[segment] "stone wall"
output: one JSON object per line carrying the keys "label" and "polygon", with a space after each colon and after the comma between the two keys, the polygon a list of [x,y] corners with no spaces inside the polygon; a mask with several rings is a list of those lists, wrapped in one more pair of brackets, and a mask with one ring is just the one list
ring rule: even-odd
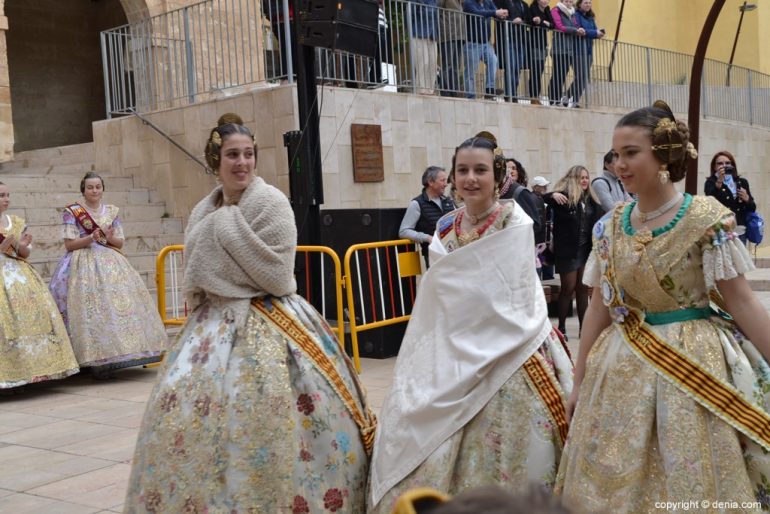
{"label": "stone wall", "polygon": [[[585,164],[594,175],[600,170],[603,154],[610,148],[613,127],[623,112],[560,108],[326,87],[322,93],[321,128],[321,151],[324,173],[325,208],[379,208],[402,207],[420,190],[420,176],[427,165],[450,166],[453,149],[463,140],[482,130],[489,130],[496,135],[506,155],[514,156],[523,163],[530,177],[540,174],[555,182],[572,164]],[[259,146],[258,173],[288,194],[287,156],[282,143],[282,133],[298,128],[294,87],[286,85],[263,89],[234,97],[148,115],[152,121],[171,134],[175,140],[201,155],[204,142],[219,115],[229,111],[237,112],[254,132]],[[144,185],[159,188],[167,203],[171,215],[186,217],[196,202],[209,191],[214,182],[174,148],[134,117],[97,122],[93,126],[98,169],[117,174],[134,173]],[[770,147],[770,129],[707,119],[702,121],[698,184],[703,184],[711,157],[721,148],[734,152],[741,173],[747,177],[764,216],[770,216],[770,210],[763,199],[770,198],[770,177],[763,167]],[[353,181],[350,123],[374,123],[382,126],[385,181],[377,183],[357,183]]]}

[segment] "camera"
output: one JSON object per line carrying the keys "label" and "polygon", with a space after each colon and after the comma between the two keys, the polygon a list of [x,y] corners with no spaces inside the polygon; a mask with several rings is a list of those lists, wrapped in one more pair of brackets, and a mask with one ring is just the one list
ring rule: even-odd
{"label": "camera", "polygon": [[733,174],[735,171],[735,167],[729,164],[724,167],[724,173],[728,173]]}

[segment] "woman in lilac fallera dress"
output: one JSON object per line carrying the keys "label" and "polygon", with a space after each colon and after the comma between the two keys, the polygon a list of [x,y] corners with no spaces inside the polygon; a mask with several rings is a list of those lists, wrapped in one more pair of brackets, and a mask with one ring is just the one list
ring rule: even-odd
{"label": "woman in lilac fallera dress", "polygon": [[104,181],[97,173],[90,172],[85,175],[80,188],[85,202],[71,204],[63,209],[63,235],[67,251],[55,269],[49,286],[65,322],[80,367],[91,367],[96,377],[110,370],[156,362],[165,348],[167,339],[163,324],[144,283],[122,252],[124,234],[116,206],[103,204]]}

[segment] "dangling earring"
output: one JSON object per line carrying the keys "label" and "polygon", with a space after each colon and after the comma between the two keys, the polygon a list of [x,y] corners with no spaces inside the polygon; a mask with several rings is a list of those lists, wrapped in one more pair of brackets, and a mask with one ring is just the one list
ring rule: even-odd
{"label": "dangling earring", "polygon": [[499,200],[500,196],[500,186],[498,185],[496,185],[494,191],[494,199],[495,201]]}
{"label": "dangling earring", "polygon": [[463,202],[463,198],[456,189],[453,188],[451,192],[452,195],[456,204],[464,203]]}
{"label": "dangling earring", "polygon": [[670,178],[670,174],[668,170],[667,171],[667,166],[666,164],[662,164],[658,172],[658,176],[660,183],[664,185],[668,182]]}

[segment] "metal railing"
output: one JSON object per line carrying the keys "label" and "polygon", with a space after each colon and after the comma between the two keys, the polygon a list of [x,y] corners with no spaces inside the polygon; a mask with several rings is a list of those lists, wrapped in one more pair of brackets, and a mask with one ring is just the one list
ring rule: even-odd
{"label": "metal railing", "polygon": [[[484,96],[502,100],[570,106],[634,108],[650,104],[656,97],[667,100],[675,112],[686,112],[692,55],[569,34],[533,25],[526,15],[522,24],[403,0],[386,0],[380,17],[378,54],[373,59],[348,53],[317,49],[317,73],[318,83],[470,98]],[[144,112],[213,99],[255,85],[293,79],[291,66],[292,42],[288,0],[209,0],[137,23],[103,31],[101,37],[108,116],[136,111]],[[702,115],[770,127],[770,75],[707,59],[702,78]]]}

